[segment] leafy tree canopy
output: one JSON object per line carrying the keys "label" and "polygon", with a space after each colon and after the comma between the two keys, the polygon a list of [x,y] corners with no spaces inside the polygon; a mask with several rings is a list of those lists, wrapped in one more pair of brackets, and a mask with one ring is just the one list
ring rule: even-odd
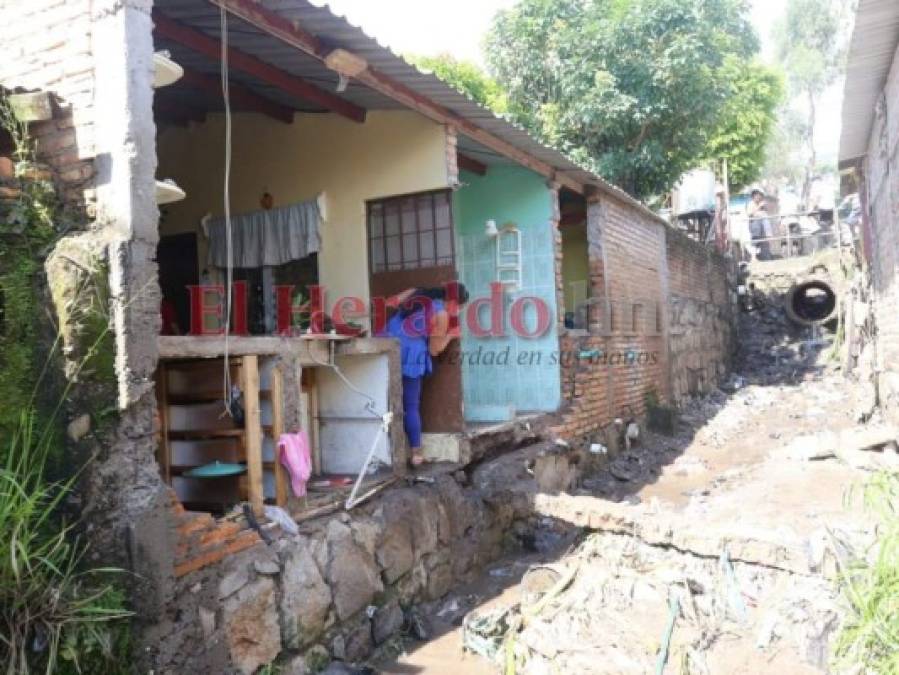
{"label": "leafy tree canopy", "polygon": [[434,57],[413,55],[407,56],[407,60],[423,70],[430,71],[440,79],[468,96],[478,103],[490,109],[499,114],[506,112],[508,107],[505,93],[498,83],[483,71],[477,64],[463,60],[459,60],[448,54],[442,54]]}
{"label": "leafy tree canopy", "polygon": [[497,14],[487,44],[488,65],[508,95],[510,112],[539,137],[640,198],[667,191],[681,174],[705,157],[709,139],[718,127],[719,113],[732,89],[729,58],[748,63],[758,49],[758,39],[750,24],[746,0],[521,0],[515,7]]}
{"label": "leafy tree canopy", "polygon": [[766,162],[766,149],[776,127],[778,106],[782,102],[784,86],[781,73],[757,61],[745,63],[729,56],[725,61],[723,69],[729,89],[719,112],[719,121],[709,139],[705,153],[709,160],[727,160],[730,187],[735,190],[745,187],[760,177]]}

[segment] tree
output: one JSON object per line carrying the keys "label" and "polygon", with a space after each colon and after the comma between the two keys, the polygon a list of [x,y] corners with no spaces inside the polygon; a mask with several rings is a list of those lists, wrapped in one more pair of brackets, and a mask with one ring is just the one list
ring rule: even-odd
{"label": "tree", "polygon": [[406,57],[408,61],[423,70],[431,72],[440,79],[468,96],[478,103],[492,110],[497,114],[501,114],[507,111],[508,107],[506,96],[499,84],[482,70],[477,64],[463,60],[459,60],[448,54],[442,54],[434,57],[415,55],[410,55]]}
{"label": "tree", "polygon": [[768,143],[777,125],[777,112],[784,93],[783,78],[779,72],[757,61],[743,63],[732,57],[725,61],[723,71],[729,84],[729,90],[720,109],[718,122],[708,141],[705,153],[708,160],[727,160],[730,188],[738,190],[757,180],[765,167]]}
{"label": "tree", "polygon": [[666,192],[683,172],[695,166],[706,154],[707,146],[731,87],[725,66],[729,57],[748,62],[758,49],[758,40],[749,22],[746,0],[524,0],[497,15],[487,42],[488,63],[493,74],[508,94],[511,113],[542,140],[569,154],[576,160],[640,198]]}
{"label": "tree", "polygon": [[818,100],[825,90],[836,81],[842,71],[844,60],[844,14],[847,7],[845,0],[787,0],[785,16],[775,27],[774,34],[778,57],[787,75],[791,99],[803,101],[804,106],[802,123],[797,130],[805,149],[805,172],[802,191],[803,202],[807,203],[817,164],[815,141]]}

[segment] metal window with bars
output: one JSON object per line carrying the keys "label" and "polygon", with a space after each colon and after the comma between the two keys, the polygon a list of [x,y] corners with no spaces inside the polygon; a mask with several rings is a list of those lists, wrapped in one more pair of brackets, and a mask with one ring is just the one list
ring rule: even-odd
{"label": "metal window with bars", "polygon": [[454,250],[450,193],[446,190],[368,201],[367,208],[369,260],[371,272],[377,273],[434,267],[454,264]]}

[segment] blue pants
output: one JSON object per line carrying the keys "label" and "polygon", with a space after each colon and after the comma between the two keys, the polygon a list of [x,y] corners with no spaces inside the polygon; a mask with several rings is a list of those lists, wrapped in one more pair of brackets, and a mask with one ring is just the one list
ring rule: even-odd
{"label": "blue pants", "polygon": [[403,376],[402,381],[403,388],[404,426],[410,448],[420,448],[422,428],[420,410],[421,395],[423,377],[413,378]]}

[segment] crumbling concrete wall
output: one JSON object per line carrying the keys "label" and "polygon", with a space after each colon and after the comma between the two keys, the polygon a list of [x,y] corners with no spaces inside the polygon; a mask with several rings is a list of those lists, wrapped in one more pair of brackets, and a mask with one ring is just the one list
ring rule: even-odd
{"label": "crumbling concrete wall", "polygon": [[[67,377],[77,380],[64,405],[67,417],[78,424],[69,427],[72,458],[94,457],[83,474],[81,509],[92,546],[89,557],[133,570],[134,607],[143,621],[155,622],[170,594],[172,546],[167,523],[168,501],[155,461],[156,436],[153,385],[159,317],[159,294],[155,259],[158,215],[155,202],[155,130],[152,113],[152,31],[151,0],[37,0],[26,3],[5,3],[0,16],[0,35],[6,51],[0,67],[0,85],[10,90],[45,91],[54,97],[54,118],[30,125],[39,159],[54,168],[58,190],[64,200],[65,222],[58,227],[62,236],[45,265],[64,344]],[[92,294],[91,284],[96,286],[96,297],[107,298],[108,331],[96,336],[85,331],[78,312],[68,311],[79,303],[79,294]],[[102,350],[115,354],[114,373],[83,372],[77,365],[85,346],[80,340],[102,340]]]}
{"label": "crumbling concrete wall", "polygon": [[685,403],[688,397],[707,393],[719,383],[729,371],[735,346],[734,313],[732,289],[734,285],[733,263],[709,247],[702,247],[682,233],[669,228],[666,238],[668,281],[668,327],[669,373],[671,388],[671,402],[678,406]]}
{"label": "crumbling concrete wall", "polygon": [[872,310],[876,327],[876,361],[875,371],[879,373],[877,382],[879,401],[887,415],[895,422],[899,422],[899,313],[895,310],[899,302],[899,182],[896,178],[899,174],[899,52],[897,52],[881,99],[877,107],[864,168],[864,185],[861,191],[869,245],[866,250],[873,291]]}
{"label": "crumbling concrete wall", "polygon": [[482,492],[469,484],[464,474],[440,477],[433,483],[390,489],[352,512],[302,523],[298,536],[270,530],[271,544],[235,522],[215,521],[207,515],[186,513],[173,503],[170,523],[178,540],[177,592],[166,608],[166,618],[149,641],[148,665],[162,672],[254,673],[263,664],[278,662],[289,672],[305,672],[300,665],[335,658],[351,662],[360,660],[404,627],[405,613],[413,604],[442,597],[456,584],[470,581],[490,562],[519,543],[514,532],[524,535],[531,512],[527,498],[514,499],[501,487]]}

